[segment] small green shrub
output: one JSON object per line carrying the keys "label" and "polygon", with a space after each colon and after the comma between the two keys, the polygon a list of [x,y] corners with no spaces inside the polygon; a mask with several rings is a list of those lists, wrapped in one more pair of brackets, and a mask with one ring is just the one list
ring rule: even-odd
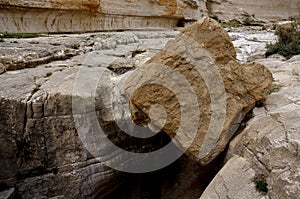
{"label": "small green shrub", "polygon": [[10,33],[4,32],[6,33],[0,33],[0,38],[32,38],[41,37],[44,35],[33,33]]}
{"label": "small green shrub", "polygon": [[45,75],[44,76],[45,78],[50,77],[52,74],[52,72],[49,72]]}
{"label": "small green shrub", "polygon": [[267,51],[265,54],[266,57],[270,56],[270,55],[278,53],[288,59],[292,57],[293,55],[297,55],[300,54],[300,23],[293,22],[293,23],[277,27],[275,34],[278,38],[278,42],[274,44],[271,44],[267,45]]}
{"label": "small green shrub", "polygon": [[279,91],[280,89],[280,87],[275,87],[271,89],[266,92],[267,97],[268,96],[271,95],[271,94]]}
{"label": "small green shrub", "polygon": [[224,28],[236,28],[244,26],[243,25],[238,23],[234,23],[230,22],[231,23],[223,22],[222,21],[221,26]]}
{"label": "small green shrub", "polygon": [[258,180],[256,183],[256,189],[260,192],[267,193],[268,191],[268,185],[264,179],[260,179],[262,180]]}

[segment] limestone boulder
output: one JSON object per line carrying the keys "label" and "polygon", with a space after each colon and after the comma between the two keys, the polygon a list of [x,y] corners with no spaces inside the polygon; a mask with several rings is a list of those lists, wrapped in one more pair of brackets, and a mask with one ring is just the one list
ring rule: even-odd
{"label": "limestone boulder", "polygon": [[169,41],[163,50],[159,52],[144,65],[135,70],[123,87],[123,96],[129,97],[132,117],[136,124],[143,126],[148,126],[153,129],[161,129],[169,135],[177,146],[204,165],[213,160],[225,147],[238,128],[246,113],[254,107],[256,102],[263,99],[264,94],[272,82],[272,76],[269,70],[259,63],[250,63],[240,64],[236,59],[236,53],[227,33],[215,20],[205,17],[196,23],[182,30],[180,34],[173,40]]}
{"label": "limestone boulder", "polygon": [[[217,198],[258,198],[276,198],[274,199],[287,198],[296,199],[300,190],[299,179],[300,175],[299,170],[299,150],[300,142],[299,131],[300,127],[299,122],[300,113],[299,100],[300,93],[299,82],[299,75],[296,69],[299,65],[300,56],[296,56],[287,61],[282,61],[281,57],[275,57],[259,60],[259,62],[263,63],[271,70],[274,75],[274,82],[272,88],[267,92],[268,94],[264,107],[254,109],[253,113],[254,117],[249,121],[245,129],[231,142],[226,157],[227,161],[225,165],[206,189],[200,199]],[[255,188],[260,181],[264,181],[265,191]]]}

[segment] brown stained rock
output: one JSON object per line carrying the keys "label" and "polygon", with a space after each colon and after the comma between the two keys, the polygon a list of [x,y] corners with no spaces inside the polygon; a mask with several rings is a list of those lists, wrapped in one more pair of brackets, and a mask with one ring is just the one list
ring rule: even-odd
{"label": "brown stained rock", "polygon": [[[128,80],[124,88],[124,94],[130,96],[132,118],[137,124],[145,126],[151,121],[150,127],[154,125],[163,129],[180,147],[188,148],[187,152],[197,159],[201,164],[206,165],[222,152],[247,112],[255,106],[256,101],[263,99],[264,94],[272,82],[272,74],[262,64],[254,63],[240,64],[235,58],[236,54],[233,46],[227,34],[216,21],[206,17],[182,31],[175,39],[168,42],[164,49],[153,57],[144,65],[136,70]],[[149,109],[155,104],[159,104],[164,110],[166,115],[160,111],[156,112]]]}

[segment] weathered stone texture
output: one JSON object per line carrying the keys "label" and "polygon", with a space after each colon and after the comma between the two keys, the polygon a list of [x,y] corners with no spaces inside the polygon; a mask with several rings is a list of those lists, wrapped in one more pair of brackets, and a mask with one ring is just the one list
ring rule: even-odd
{"label": "weathered stone texture", "polygon": [[[271,84],[272,80],[272,75],[263,65],[256,63],[250,63],[240,64],[236,59],[236,54],[233,46],[227,34],[216,21],[205,17],[196,23],[182,30],[181,32],[175,39],[168,42],[164,49],[149,60],[146,65],[140,67],[133,73],[124,86],[124,95],[130,96],[131,109],[133,120],[140,125],[147,125],[150,121],[165,131],[172,138],[177,134],[181,134],[174,141],[181,146],[185,147],[191,144],[187,152],[191,154],[203,164],[207,164],[223,151],[231,137],[237,129],[245,114],[255,106],[256,101],[263,99],[263,94]],[[224,125],[218,130],[209,126],[214,111],[218,113],[220,118],[224,117]],[[160,112],[156,112],[151,118],[150,107],[155,104],[162,105],[167,115],[165,119]],[[197,126],[195,139],[190,143],[194,132],[190,132],[192,128]],[[221,122],[211,124],[215,127],[221,124],[222,120],[217,120]],[[212,100],[214,100],[216,110],[212,110]],[[200,118],[197,120],[197,108],[200,114]],[[182,76],[174,75],[173,70]],[[188,83],[184,85],[183,79],[186,79]],[[180,102],[180,94],[184,100]],[[181,132],[176,131],[182,126]],[[167,83],[172,87],[166,88]],[[195,106],[198,101],[199,107]],[[189,116],[183,114],[191,113]],[[216,95],[218,99],[213,99]],[[162,121],[166,119],[165,123]]]}
{"label": "weathered stone texture", "polygon": [[80,0],[70,1],[57,0],[53,1],[38,1],[34,0],[28,1],[11,1],[1,0],[0,5],[2,5],[0,15],[0,32],[85,32],[111,30],[120,30],[140,28],[172,28],[176,27],[179,19],[196,20],[200,19],[207,12],[203,1],[196,1],[160,0],[156,1],[150,0],[132,1],[124,0],[112,1],[108,0],[78,1]]}
{"label": "weathered stone texture", "polygon": [[[299,56],[295,56],[290,60],[284,62],[280,56],[271,58],[258,60],[263,63],[274,73],[274,80],[273,87],[270,91],[266,101],[264,107],[253,109],[254,116],[248,123],[244,131],[235,138],[230,144],[229,150],[226,155],[227,163],[211,183],[200,199],[217,198],[243,198],[248,199],[273,198],[277,199],[286,198],[295,199],[299,197],[300,186],[299,181],[300,174],[299,169],[299,153],[300,139],[299,135],[300,127],[299,123],[300,115],[299,98],[300,94],[298,66],[299,66]],[[267,184],[268,192],[264,193],[259,192],[255,187],[256,183],[260,180],[264,180]],[[237,164],[243,168],[243,172],[236,168]],[[240,185],[243,185],[237,190]]]}
{"label": "weathered stone texture", "polygon": [[253,0],[230,0],[226,1],[218,0],[208,0],[207,2],[209,13],[216,16],[221,20],[230,21],[250,22],[252,20],[274,21],[286,19],[289,19],[289,17],[299,17],[300,11],[300,0],[292,0],[288,1],[282,0],[271,0],[267,1]]}

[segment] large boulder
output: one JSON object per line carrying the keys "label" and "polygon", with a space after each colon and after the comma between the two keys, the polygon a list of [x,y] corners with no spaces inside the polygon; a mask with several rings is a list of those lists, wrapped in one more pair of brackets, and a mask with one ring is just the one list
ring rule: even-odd
{"label": "large boulder", "polygon": [[258,100],[262,100],[265,92],[272,83],[272,74],[260,63],[250,63],[240,64],[236,59],[236,53],[227,33],[215,20],[205,17],[196,23],[182,30],[180,34],[173,40],[169,41],[163,50],[150,59],[146,64],[136,70],[128,80],[123,88],[123,95],[130,99],[130,105],[133,120],[139,125],[148,126],[153,129],[161,129],[169,135],[177,146],[203,164],[207,164],[223,151],[232,136],[236,131],[247,112],[253,108]]}
{"label": "large boulder", "polygon": [[[247,199],[272,198],[278,199],[283,198],[287,198],[294,199],[299,198],[300,187],[299,180],[300,175],[299,170],[300,161],[299,154],[300,139],[299,134],[300,127],[299,122],[300,115],[299,98],[300,95],[299,74],[298,68],[300,60],[300,56],[296,56],[288,61],[282,61],[280,57],[260,60],[263,63],[273,72],[275,80],[273,87],[267,92],[269,96],[266,101],[264,107],[253,109],[254,116],[248,123],[244,131],[240,134],[231,142],[226,157],[227,161],[225,165],[206,189],[200,199],[229,198],[243,198]],[[260,186],[256,187],[259,182]]]}
{"label": "large boulder", "polygon": [[15,1],[0,0],[1,9],[0,16],[0,32],[45,32],[85,32],[109,30],[119,30],[139,28],[172,28],[176,27],[179,20],[197,20],[207,13],[204,1],[183,0],[185,1],[169,0],[143,0],[139,1],[125,0],[112,1],[108,0],[102,0],[82,1],[76,0],[72,1],[68,0],[40,1],[35,0],[25,1],[21,0]]}

